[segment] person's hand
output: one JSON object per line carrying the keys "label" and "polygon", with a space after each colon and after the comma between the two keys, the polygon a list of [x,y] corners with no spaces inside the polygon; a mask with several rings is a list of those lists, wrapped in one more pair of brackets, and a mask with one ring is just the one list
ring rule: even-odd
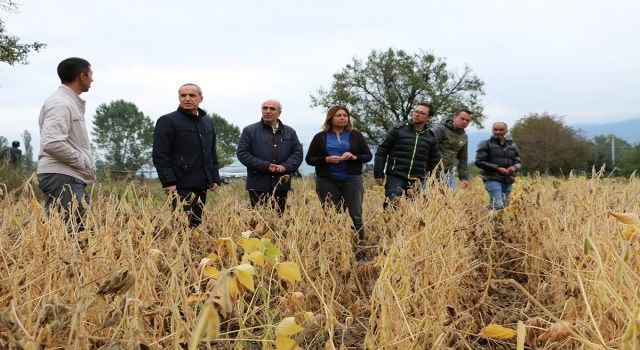
{"label": "person's hand", "polygon": [[177,185],[173,185],[165,187],[164,186],[164,190],[168,193],[175,193],[177,191],[176,186]]}
{"label": "person's hand", "polygon": [[514,166],[510,166],[510,167],[506,169],[511,173],[515,173],[517,170],[518,169]]}
{"label": "person's hand", "polygon": [[218,183],[214,183],[216,182],[212,183],[210,187],[209,188],[210,191],[214,191],[219,187]]}
{"label": "person's hand", "polygon": [[329,156],[325,158],[326,163],[331,164],[336,164],[340,163],[343,159],[342,157],[338,156]]}
{"label": "person's hand", "polygon": [[375,182],[376,184],[381,186],[384,185],[384,178],[375,178]]}
{"label": "person's hand", "polygon": [[357,158],[356,156],[349,152],[345,152],[341,157],[341,159],[346,160],[356,160]]}
{"label": "person's hand", "polygon": [[286,169],[284,166],[276,164],[270,164],[268,170],[269,172],[274,173],[283,173],[287,170]]}
{"label": "person's hand", "polygon": [[502,167],[498,167],[497,169],[496,167],[496,171],[501,175],[509,175],[510,173],[511,172],[507,169]]}

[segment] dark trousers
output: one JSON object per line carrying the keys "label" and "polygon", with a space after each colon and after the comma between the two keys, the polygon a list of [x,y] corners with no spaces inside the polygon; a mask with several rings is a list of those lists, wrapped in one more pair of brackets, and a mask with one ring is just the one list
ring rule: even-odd
{"label": "dark trousers", "polygon": [[251,206],[255,208],[257,206],[268,205],[272,208],[275,208],[281,215],[285,209],[288,191],[280,191],[270,192],[262,191],[248,190],[250,198]]}
{"label": "dark trousers", "polygon": [[386,199],[383,205],[383,209],[387,209],[390,204],[393,205],[397,197],[408,194],[410,189],[414,189],[418,190],[422,188],[426,185],[425,179],[416,179],[418,178],[410,179],[404,178],[397,176],[391,175],[387,175],[385,185],[385,195]]}
{"label": "dark trousers", "polygon": [[316,191],[324,209],[326,210],[328,205],[334,205],[339,210],[343,210],[346,206],[360,240],[365,240],[365,233],[362,216],[362,207],[364,190],[362,176],[355,176],[353,178],[341,181],[333,180],[328,178],[316,177]]}
{"label": "dark trousers", "polygon": [[86,184],[82,181],[72,176],[54,173],[37,174],[39,187],[45,195],[45,211],[50,215],[52,209],[63,213],[65,222],[72,231],[75,224],[78,232],[84,231],[85,227],[84,222],[87,206],[90,202],[90,197],[86,190]]}
{"label": "dark trousers", "polygon": [[177,189],[177,196],[174,196],[172,203],[173,210],[176,210],[180,201],[182,203],[182,207],[188,217],[189,223],[189,227],[193,228],[199,226],[202,221],[202,215],[204,206],[206,202],[206,190],[195,190]]}

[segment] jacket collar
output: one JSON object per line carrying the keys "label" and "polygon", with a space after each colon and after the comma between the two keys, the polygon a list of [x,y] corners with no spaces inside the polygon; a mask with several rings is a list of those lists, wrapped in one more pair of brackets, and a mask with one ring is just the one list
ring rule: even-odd
{"label": "jacket collar", "polygon": [[[500,145],[499,139],[496,137],[492,135],[491,134],[490,140]],[[509,140],[505,138],[504,140],[504,144],[507,145],[512,143],[512,140]]]}
{"label": "jacket collar", "polygon": [[200,108],[198,108],[198,114],[197,116],[186,110],[180,107],[178,107],[177,110],[178,111],[187,116],[191,118],[196,118],[206,116],[206,112]]}
{"label": "jacket collar", "polygon": [[459,128],[454,125],[452,119],[447,119],[444,123],[445,127],[449,128],[452,131],[459,134],[463,134],[464,133],[464,129]]}
{"label": "jacket collar", "polygon": [[61,84],[59,88],[59,90],[73,99],[79,104],[84,107],[86,103],[86,101],[81,98],[78,94],[65,84]]}
{"label": "jacket collar", "polygon": [[[270,124],[265,123],[263,119],[261,117],[260,121],[261,125],[266,128],[273,129]],[[276,130],[280,130],[284,125],[278,118],[277,122],[278,122]]]}

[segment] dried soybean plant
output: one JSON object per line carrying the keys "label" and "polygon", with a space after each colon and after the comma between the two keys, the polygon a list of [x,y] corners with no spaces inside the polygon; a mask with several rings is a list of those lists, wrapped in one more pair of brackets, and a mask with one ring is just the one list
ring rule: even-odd
{"label": "dried soybean plant", "polygon": [[[145,187],[123,184],[115,192],[95,185],[85,233],[70,234],[59,216],[46,217],[28,182],[18,195],[0,198],[0,348],[17,347],[102,348],[233,348],[254,349],[382,348],[437,349],[585,348],[614,349],[637,344],[639,304],[635,288],[638,284],[638,225],[608,214],[637,214],[640,185],[636,179],[614,180],[595,174],[590,178],[572,176],[565,180],[546,178],[518,179],[509,209],[499,214],[486,211],[486,193],[478,179],[465,189],[449,189],[433,181],[410,200],[401,200],[394,211],[382,211],[383,189],[372,185],[366,187],[364,215],[368,238],[364,247],[359,246],[349,216],[333,209],[323,212],[310,179],[296,179],[286,212],[281,217],[268,208],[250,209],[242,182],[233,182],[210,197],[202,227],[187,230],[183,213],[172,213],[168,199],[154,197]],[[367,251],[368,261],[358,262],[354,257],[359,248]]]}

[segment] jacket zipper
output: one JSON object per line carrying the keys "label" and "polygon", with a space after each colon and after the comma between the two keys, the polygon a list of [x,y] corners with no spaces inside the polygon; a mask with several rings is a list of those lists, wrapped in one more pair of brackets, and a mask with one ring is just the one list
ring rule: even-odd
{"label": "jacket zipper", "polygon": [[410,163],[410,166],[407,174],[407,178],[411,178],[410,176],[412,169],[416,152],[418,140],[419,140],[419,136],[424,130],[421,132],[417,132],[416,130],[416,138],[415,138],[413,150]]}

